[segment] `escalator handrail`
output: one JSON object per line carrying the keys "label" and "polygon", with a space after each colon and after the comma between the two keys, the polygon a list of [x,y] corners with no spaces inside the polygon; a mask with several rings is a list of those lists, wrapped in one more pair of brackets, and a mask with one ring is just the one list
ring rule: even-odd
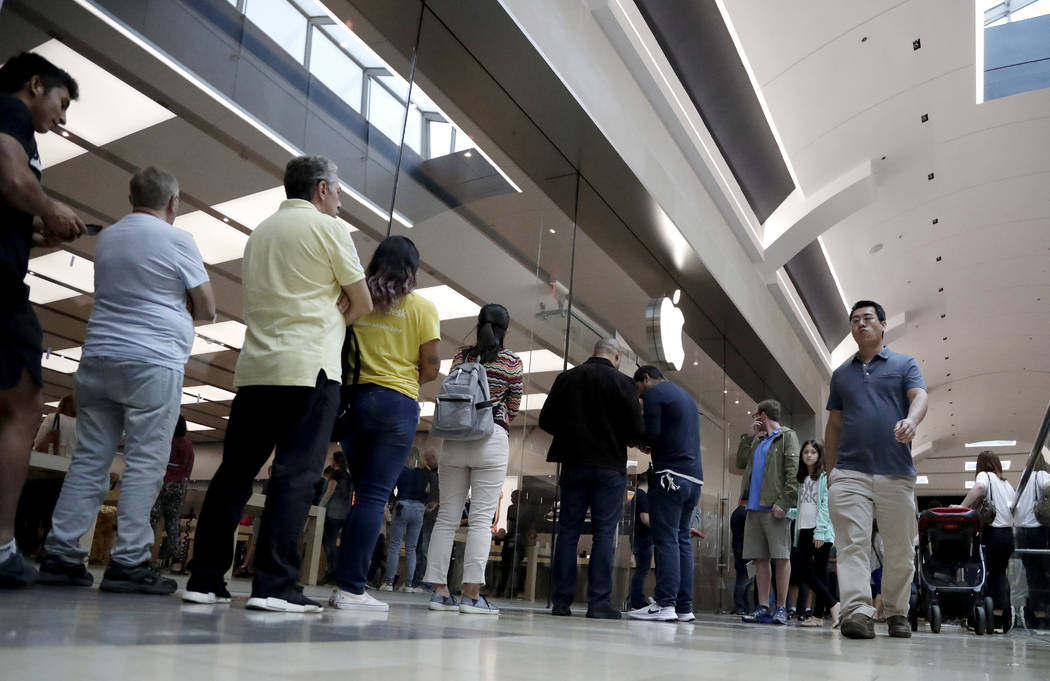
{"label": "escalator handrail", "polygon": [[1014,502],[1011,508],[1011,514],[1015,513],[1023,491],[1029,480],[1038,457],[1042,456],[1042,450],[1045,442],[1050,431],[1050,405],[1048,405],[1038,434],[1033,444],[1032,451],[1028,459],[1021,478],[1016,489]]}

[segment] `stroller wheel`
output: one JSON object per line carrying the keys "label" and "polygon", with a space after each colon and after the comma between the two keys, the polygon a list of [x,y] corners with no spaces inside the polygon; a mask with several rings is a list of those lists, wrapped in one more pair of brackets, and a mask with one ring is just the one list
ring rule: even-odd
{"label": "stroller wheel", "polygon": [[912,594],[909,600],[909,611],[908,618],[911,629],[914,632],[918,630],[918,597],[916,594]]}
{"label": "stroller wheel", "polygon": [[976,634],[980,636],[985,634],[987,625],[985,609],[983,604],[974,606],[974,629]]}
{"label": "stroller wheel", "polygon": [[936,634],[940,632],[942,620],[941,617],[941,610],[939,605],[934,604],[930,608],[929,624],[931,632]]}

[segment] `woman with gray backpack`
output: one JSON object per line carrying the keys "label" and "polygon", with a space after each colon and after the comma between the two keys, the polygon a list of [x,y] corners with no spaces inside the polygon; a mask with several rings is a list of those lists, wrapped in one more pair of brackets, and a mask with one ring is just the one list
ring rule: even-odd
{"label": "woman with gray backpack", "polygon": [[[492,537],[491,526],[505,478],[509,457],[509,424],[517,414],[522,393],[523,373],[521,358],[504,348],[504,338],[510,322],[509,312],[502,305],[486,304],[478,315],[476,344],[458,352],[439,393],[431,434],[444,439],[444,450],[438,467],[440,504],[430,543],[424,580],[435,587],[428,608],[438,611],[456,611],[468,614],[499,614],[481,592]],[[462,599],[458,602],[448,589],[447,578],[453,541],[470,490],[468,532],[464,555]]]}

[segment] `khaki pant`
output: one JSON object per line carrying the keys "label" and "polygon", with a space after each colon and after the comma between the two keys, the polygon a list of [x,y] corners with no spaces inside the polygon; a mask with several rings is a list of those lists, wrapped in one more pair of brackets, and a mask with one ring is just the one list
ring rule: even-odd
{"label": "khaki pant", "polygon": [[872,524],[876,520],[885,546],[882,583],[883,607],[885,616],[908,615],[911,586],[914,570],[914,541],[917,534],[916,507],[914,493],[915,477],[873,475],[845,469],[835,468],[830,475],[829,510],[834,529],[837,554],[837,572],[843,618],[857,611],[872,618],[876,612],[872,604],[870,581],[871,576]]}

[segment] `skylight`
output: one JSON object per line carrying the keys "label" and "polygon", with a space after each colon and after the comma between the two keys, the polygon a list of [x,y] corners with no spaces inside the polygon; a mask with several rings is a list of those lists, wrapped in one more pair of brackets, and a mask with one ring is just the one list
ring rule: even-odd
{"label": "skylight", "polygon": [[78,291],[73,290],[36,276],[32,274],[27,274],[24,283],[30,288],[29,297],[31,302],[43,305],[49,303],[81,295]]}
{"label": "skylight", "polygon": [[445,284],[438,286],[416,289],[417,293],[436,305],[441,320],[447,320],[477,316],[480,310],[480,306]]}
{"label": "skylight", "polygon": [[63,250],[59,250],[46,255],[33,258],[29,261],[29,271],[46,277],[84,292],[94,293],[94,270],[92,261]]}
{"label": "skylight", "polygon": [[204,261],[209,264],[215,264],[242,258],[248,236],[231,226],[202,211],[194,211],[177,217],[174,226],[187,231],[192,234]]}
{"label": "skylight", "polygon": [[36,47],[34,51],[70,73],[77,80],[80,90],[80,98],[71,106],[66,128],[94,145],[101,146],[175,117],[173,113],[125,83],[118,78],[57,40],[52,39]]}
{"label": "skylight", "polygon": [[220,402],[229,401],[235,397],[234,393],[210,385],[184,386],[181,404],[192,404],[204,401]]}
{"label": "skylight", "polygon": [[243,346],[244,339],[246,330],[246,326],[241,322],[230,320],[196,327],[195,331],[199,336],[239,349]]}
{"label": "skylight", "polygon": [[258,224],[275,213],[286,197],[284,186],[278,186],[214,205],[213,208],[218,212],[229,217],[249,229],[254,230]]}
{"label": "skylight", "polygon": [[522,361],[523,369],[526,373],[560,372],[565,368],[572,369],[574,365],[570,363],[566,366],[564,366],[563,358],[547,349],[542,349],[538,350],[516,352]]}

